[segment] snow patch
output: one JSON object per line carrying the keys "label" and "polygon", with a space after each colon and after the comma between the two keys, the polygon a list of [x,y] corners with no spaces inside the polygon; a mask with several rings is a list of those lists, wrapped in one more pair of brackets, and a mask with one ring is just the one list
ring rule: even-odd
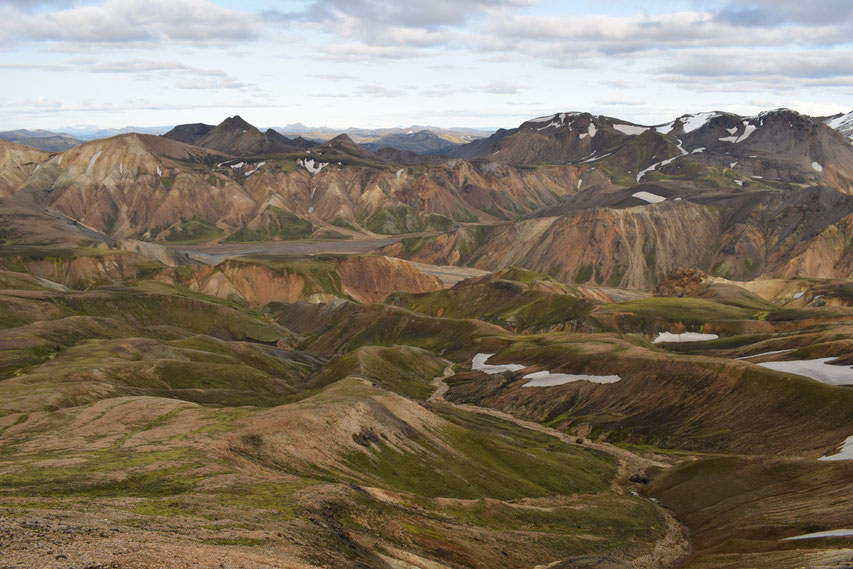
{"label": "snow patch", "polygon": [[402,174],[405,170],[406,169],[399,169],[396,173],[396,178],[399,180]]}
{"label": "snow patch", "polygon": [[728,134],[734,135],[737,133],[738,127],[737,128],[736,126],[729,129],[725,129],[730,133]]}
{"label": "snow patch", "polygon": [[64,156],[60,155],[57,160],[57,165],[61,165],[63,158],[63,157]]}
{"label": "snow patch", "polygon": [[677,148],[682,153],[678,156],[673,157],[654,164],[638,173],[636,179],[637,183],[639,183],[644,175],[649,172],[655,170],[659,167],[668,165],[678,158],[679,158],[688,154],[688,152],[683,148],[683,144],[681,140],[676,139],[677,143]]}
{"label": "snow patch", "polygon": [[686,134],[696,130],[704,126],[711,119],[719,115],[715,112],[705,112],[694,115],[688,115],[678,120],[682,121],[683,132]]}
{"label": "snow patch", "polygon": [[595,137],[597,133],[597,129],[595,125],[591,122],[590,122],[588,130],[588,134],[590,138],[594,138]]}
{"label": "snow patch", "polygon": [[736,180],[733,182],[739,186],[743,186],[743,181],[741,180]]}
{"label": "snow patch", "polygon": [[255,168],[244,174],[245,177],[248,177],[259,170],[259,169],[267,163],[265,162],[266,161],[258,163],[255,167]]}
{"label": "snow patch", "polygon": [[245,162],[240,162],[229,166],[233,169],[238,169],[242,168],[245,164]]}
{"label": "snow patch", "polygon": [[598,157],[593,155],[592,157],[581,162],[580,163],[580,164],[584,164],[595,161],[603,159],[611,155],[613,153],[609,153]]}
{"label": "snow patch", "polygon": [[558,122],[559,121],[554,121],[543,127],[537,128],[537,131],[541,131],[551,127],[557,127],[562,126],[562,123]]}
{"label": "snow patch", "polygon": [[659,133],[667,134],[668,133],[674,128],[675,122],[674,120],[673,122],[655,127],[654,126],[654,130]]}
{"label": "snow patch", "polygon": [[793,351],[793,349],[786,349],[784,350],[779,350],[749,355],[736,358],[738,360],[742,360],[760,357],[765,356],[778,354]]}
{"label": "snow patch", "polygon": [[853,385],[853,366],[831,365],[827,362],[834,361],[837,357],[829,357],[812,360],[801,360],[757,363],[757,365],[778,371],[801,375],[829,385]]}
{"label": "snow patch", "polygon": [[497,374],[507,372],[512,372],[519,371],[525,368],[526,366],[515,364],[494,365],[485,363],[489,358],[495,355],[494,353],[478,353],[472,360],[472,369],[489,374]]}
{"label": "snow patch", "polygon": [[579,190],[581,189],[582,181],[581,179],[578,179],[577,185],[577,189]]}
{"label": "snow patch", "polygon": [[120,174],[123,174],[124,169],[123,168],[123,162],[120,162],[119,168]]}
{"label": "snow patch", "polygon": [[737,143],[742,142],[748,138],[751,134],[757,130],[757,127],[751,124],[744,120],[743,124],[745,128],[744,133],[740,135],[736,141]]}
{"label": "snow patch", "polygon": [[632,196],[640,199],[645,201],[649,203],[659,203],[665,201],[667,198],[660,196],[645,191],[641,191],[632,194]]}
{"label": "snow patch", "polygon": [[817,162],[816,161],[812,161],[811,166],[816,172],[822,172],[823,170],[823,166]]}
{"label": "snow patch", "polygon": [[783,541],[823,538],[830,537],[842,537],[853,536],[853,529],[839,529],[835,530],[832,530],[812,533],[783,539]]}
{"label": "snow patch", "polygon": [[720,337],[716,334],[707,334],[691,332],[687,332],[679,334],[675,334],[668,332],[660,332],[657,338],[653,342],[654,344],[663,343],[674,343],[693,342],[715,340]]}
{"label": "snow patch", "polygon": [[730,162],[729,168],[732,169],[739,163],[736,161],[731,163]]}
{"label": "snow patch", "polygon": [[304,159],[297,162],[302,166],[306,169],[313,174],[319,172],[329,164],[327,163],[315,162],[315,160]]}
{"label": "snow patch", "polygon": [[637,125],[620,124],[614,123],[613,128],[624,134],[631,136],[641,135],[649,129],[648,127],[636,126]]}
{"label": "snow patch", "polygon": [[309,214],[314,212],[314,208],[312,205],[310,208],[309,206],[308,212]]}
{"label": "snow patch", "polygon": [[162,177],[162,171],[159,165],[158,165],[156,169],[158,176]]}
{"label": "snow patch", "polygon": [[701,153],[703,153],[705,149],[705,147],[699,147],[701,148],[697,148],[692,151],[692,154]]}
{"label": "snow patch", "polygon": [[825,456],[817,459],[821,461],[830,461],[853,460],[853,436],[849,436],[839,447],[839,451],[837,454]]}
{"label": "snow patch", "polygon": [[524,379],[530,379],[521,387],[544,387],[557,386],[579,381],[588,381],[594,383],[604,384],[613,383],[620,381],[621,377],[617,375],[602,376],[581,374],[571,374],[551,373],[548,371],[541,371],[528,374],[523,376]]}
{"label": "snow patch", "polygon": [[92,169],[92,168],[102,153],[102,151],[99,151],[93,155],[88,164],[87,171]]}
{"label": "snow patch", "polygon": [[553,115],[542,117],[535,118],[528,121],[528,122],[535,123],[549,122],[555,120],[558,115],[556,114],[554,115]]}
{"label": "snow patch", "polygon": [[796,300],[804,296],[806,293],[805,291],[801,291],[794,294],[793,299]]}

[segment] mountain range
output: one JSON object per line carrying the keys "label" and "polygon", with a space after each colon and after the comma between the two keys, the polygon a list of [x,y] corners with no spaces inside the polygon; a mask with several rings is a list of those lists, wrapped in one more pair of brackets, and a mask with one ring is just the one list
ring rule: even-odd
{"label": "mountain range", "polygon": [[[851,259],[848,236],[853,188],[853,146],[841,130],[849,123],[849,115],[819,120],[784,109],[747,117],[724,113],[687,114],[665,125],[644,126],[586,113],[557,113],[453,148],[449,157],[417,155],[410,151],[386,149],[374,154],[343,133],[321,145],[303,138],[288,138],[271,129],[263,132],[236,116],[218,125],[180,125],[162,136],[127,134],[86,143],[56,155],[5,144],[6,166],[0,181],[6,199],[46,205],[60,214],[112,238],[174,243],[220,240],[239,242],[318,237],[349,238],[428,232],[434,233],[390,246],[384,252],[420,261],[467,265],[492,271],[513,263],[572,282],[647,287],[678,266],[694,266],[718,276],[741,279],[799,274],[827,277],[848,274]],[[566,235],[589,246],[568,250],[560,245]]]}

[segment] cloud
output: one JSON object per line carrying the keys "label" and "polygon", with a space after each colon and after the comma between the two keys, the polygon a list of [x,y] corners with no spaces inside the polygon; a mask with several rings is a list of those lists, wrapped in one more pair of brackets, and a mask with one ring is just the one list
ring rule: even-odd
{"label": "cloud", "polygon": [[5,42],[41,41],[79,45],[121,45],[144,46],[164,43],[194,45],[225,45],[253,40],[259,32],[259,23],[249,14],[220,7],[207,0],[106,0],[103,4],[78,6],[56,11],[35,14],[14,8],[0,8],[0,38]]}
{"label": "cloud", "polygon": [[518,94],[521,90],[519,85],[509,82],[493,82],[483,87],[482,91],[492,94],[498,94],[507,95]]}
{"label": "cloud", "polygon": [[250,86],[221,70],[194,67],[180,62],[139,59],[124,59],[105,62],[85,62],[77,70],[100,74],[125,74],[134,75],[138,80],[149,81],[155,76],[166,80],[173,80],[176,87],[182,89],[236,89]]}
{"label": "cloud", "polygon": [[303,11],[287,13],[273,12],[271,16],[277,16],[280,21],[303,20],[318,22],[327,22],[345,18],[362,22],[372,29],[379,28],[398,27],[430,31],[449,26],[459,26],[483,14],[496,9],[522,6],[530,3],[524,0],[432,0],[428,2],[402,2],[395,0],[315,0]]}
{"label": "cloud", "polygon": [[684,88],[696,91],[727,91],[742,92],[763,89],[773,92],[781,92],[799,88],[843,88],[853,86],[853,49],[818,50],[806,52],[792,53],[764,50],[748,51],[730,48],[705,50],[679,55],[660,69],[668,80]]}
{"label": "cloud", "polygon": [[853,4],[848,0],[749,0],[734,2],[728,1],[715,13],[718,19],[733,25],[745,27],[775,27],[794,24],[812,26],[836,26],[841,23],[853,21]]}

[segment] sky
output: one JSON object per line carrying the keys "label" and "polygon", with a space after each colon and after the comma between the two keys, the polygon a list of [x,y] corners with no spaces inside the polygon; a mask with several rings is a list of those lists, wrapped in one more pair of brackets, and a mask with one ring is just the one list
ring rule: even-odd
{"label": "sky", "polygon": [[646,124],[660,124],[686,113],[719,110],[748,115],[783,106],[811,115],[828,115],[853,110],[853,3],[849,0],[584,0],[420,0],[0,0],[0,130],[31,128],[154,126],[198,122],[216,124],[237,113],[256,126],[281,126],[298,122],[312,126],[372,128],[417,125],[484,128],[513,127],[530,118],[565,111],[586,111]]}

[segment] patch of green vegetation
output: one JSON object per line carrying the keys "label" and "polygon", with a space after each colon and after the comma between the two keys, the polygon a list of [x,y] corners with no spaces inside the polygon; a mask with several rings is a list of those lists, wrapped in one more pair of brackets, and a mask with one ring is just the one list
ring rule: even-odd
{"label": "patch of green vegetation", "polygon": [[715,264],[710,273],[714,276],[723,278],[730,279],[734,276],[734,267],[732,263],[728,260],[724,260],[719,262]]}
{"label": "patch of green vegetation", "polygon": [[619,313],[632,330],[641,330],[647,325],[651,325],[656,321],[667,321],[673,323],[682,323],[691,330],[700,331],[702,324],[709,322],[731,320],[756,320],[756,313],[753,309],[741,307],[703,299],[667,297],[652,297],[641,299],[630,300],[624,302],[600,306],[599,311]]}
{"label": "patch of green vegetation", "polygon": [[342,217],[338,216],[330,223],[334,226],[358,232],[361,230],[355,226],[351,223]]}
{"label": "patch of green vegetation", "polygon": [[169,242],[180,243],[197,243],[211,240],[221,236],[225,233],[212,223],[194,216],[189,219],[182,219],[180,224],[172,228],[165,240]]}
{"label": "patch of green vegetation", "polygon": [[479,221],[478,217],[468,209],[461,208],[456,210],[452,213],[452,217],[455,221],[463,223],[473,223]]}
{"label": "patch of green vegetation", "polygon": [[461,318],[474,318],[521,330],[537,330],[581,320],[591,313],[595,305],[591,300],[568,295],[547,293],[525,287],[516,283],[528,284],[547,277],[528,271],[517,269],[508,273],[509,279],[503,279],[475,287],[447,289],[430,293],[414,294],[398,293],[394,295],[396,302],[410,310],[435,316],[440,312],[444,317]]}
{"label": "patch of green vegetation", "polygon": [[385,208],[368,215],[364,214],[360,215],[358,220],[360,225],[369,231],[380,234],[392,235],[396,234],[421,232],[426,229],[426,224],[416,211],[407,205],[394,208]]}
{"label": "patch of green vegetation", "polygon": [[314,238],[321,240],[350,240],[354,237],[352,235],[343,233],[337,231],[329,230],[322,230],[315,233]]}
{"label": "patch of green vegetation", "polygon": [[594,268],[592,264],[584,264],[579,267],[573,278],[573,282],[580,284],[589,282],[592,277]]}
{"label": "patch of green vegetation", "polygon": [[139,502],[133,505],[130,509],[133,513],[148,516],[177,517],[196,517],[199,513],[199,508],[195,505],[184,501],[161,499],[152,499]]}
{"label": "patch of green vegetation", "polygon": [[442,374],[447,364],[444,360],[420,349],[407,346],[379,347],[374,346],[366,346],[355,350],[336,359],[326,366],[312,381],[312,386],[325,386],[344,378],[358,376],[396,393],[419,400],[426,400],[435,389],[431,381]]}
{"label": "patch of green vegetation", "polygon": [[402,246],[402,257],[408,259],[412,258],[419,252],[429,243],[434,241],[435,237],[410,237],[399,241]]}
{"label": "patch of green vegetation", "polygon": [[308,478],[287,482],[268,482],[259,484],[229,488],[215,493],[215,498],[220,504],[255,510],[262,510],[265,518],[292,519],[298,516],[299,509],[294,498],[294,494],[321,482]]}
{"label": "patch of green vegetation", "polygon": [[441,214],[427,214],[426,218],[429,229],[442,232],[450,230],[454,224],[453,220]]}
{"label": "patch of green vegetation", "polygon": [[248,242],[265,241],[275,239],[293,240],[306,239],[312,235],[314,227],[310,221],[300,218],[292,213],[271,206],[265,211],[267,226],[260,225],[254,228],[244,226],[228,237],[226,241],[235,242]]}
{"label": "patch of green vegetation", "polygon": [[580,492],[593,492],[605,490],[616,471],[616,461],[608,455],[587,449],[578,449],[565,444],[553,437],[528,430],[495,418],[464,412],[449,406],[436,406],[432,410],[453,424],[435,433],[455,450],[453,458],[432,440],[416,432],[411,433],[406,450],[399,450],[383,442],[373,443],[367,452],[352,452],[346,456],[346,464],[372,483],[429,497],[448,497],[468,499],[485,498],[512,499],[560,494],[568,495]]}
{"label": "patch of green vegetation", "polygon": [[576,505],[548,508],[526,508],[522,505],[481,500],[468,504],[451,504],[442,509],[441,515],[447,516],[454,522],[501,531],[519,531],[565,535],[580,534],[609,535],[616,534],[644,541],[651,541],[663,530],[664,522],[654,505],[641,498],[602,495],[584,497],[582,508]]}

